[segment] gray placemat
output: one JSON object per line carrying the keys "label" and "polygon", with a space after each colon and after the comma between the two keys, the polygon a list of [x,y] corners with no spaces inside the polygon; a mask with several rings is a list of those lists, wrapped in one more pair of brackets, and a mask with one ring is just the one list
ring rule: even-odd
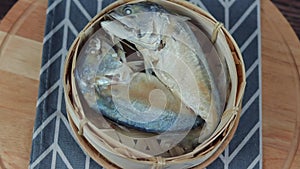
{"label": "gray placemat", "polygon": [[[111,0],[49,0],[45,32],[43,54],[40,80],[39,97],[37,103],[37,111],[32,142],[32,150],[29,168],[42,169],[52,168],[61,169],[65,168],[84,169],[91,169],[102,168],[83,152],[73,136],[66,115],[66,111],[63,94],[62,78],[65,56],[72,42],[81,30],[96,13],[113,1]],[[245,96],[243,102],[243,109],[240,123],[233,139],[225,150],[216,161],[206,168],[211,169],[240,169],[253,168],[258,169],[262,168],[262,149],[261,118],[261,52],[260,47],[261,43],[260,22],[260,0],[189,0],[193,3],[208,11],[218,20],[224,24],[236,40],[243,54],[247,72],[247,86]]]}

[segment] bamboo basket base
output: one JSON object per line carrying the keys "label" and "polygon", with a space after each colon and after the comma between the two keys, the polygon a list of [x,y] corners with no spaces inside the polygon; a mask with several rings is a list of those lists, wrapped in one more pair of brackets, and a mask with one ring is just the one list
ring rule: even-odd
{"label": "bamboo basket base", "polygon": [[[114,169],[121,169],[121,168],[112,163],[99,153],[84,137],[78,134],[79,129],[77,128],[72,119],[70,116],[69,112],[67,112],[69,123],[74,134],[81,148],[95,161],[103,167],[105,168]],[[237,128],[239,123],[239,117],[237,117],[233,125],[233,127],[231,131],[229,133],[227,137],[224,141],[223,143],[217,151],[210,157],[204,162],[193,168],[197,169],[201,169],[206,167],[218,158],[219,154],[221,154],[225,149],[228,145],[230,141],[232,139]]]}

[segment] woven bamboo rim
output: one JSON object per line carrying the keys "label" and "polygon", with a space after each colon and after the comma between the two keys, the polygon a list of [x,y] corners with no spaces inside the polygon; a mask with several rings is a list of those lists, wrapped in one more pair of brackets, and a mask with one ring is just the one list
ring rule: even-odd
{"label": "woven bamboo rim", "polygon": [[[187,9],[186,10],[187,16],[195,17],[200,20],[202,24],[212,25],[213,29],[208,30],[208,34],[211,34],[212,40],[219,44],[220,39],[226,41],[226,45],[221,50],[227,49],[231,54],[225,57],[231,73],[232,86],[231,95],[227,105],[226,110],[223,114],[222,120],[226,122],[221,129],[217,129],[215,133],[201,145],[197,152],[184,157],[184,158],[165,159],[149,157],[148,155],[142,156],[142,159],[132,159],[131,156],[127,156],[118,151],[105,151],[110,149],[112,145],[103,145],[100,147],[95,146],[88,138],[86,133],[90,132],[94,132],[98,129],[86,119],[83,109],[79,100],[74,77],[74,66],[76,62],[79,50],[90,35],[97,30],[99,21],[103,15],[121,4],[139,2],[145,0],[120,0],[107,7],[94,18],[83,30],[76,39],[71,47],[68,55],[66,61],[64,80],[65,97],[68,115],[71,126],[79,142],[86,152],[96,161],[103,166],[109,168],[118,168],[118,164],[119,158],[126,159],[125,162],[136,163],[139,165],[151,166],[155,168],[161,168],[167,165],[181,165],[185,164],[190,167],[197,165],[201,168],[205,167],[218,157],[228,144],[232,138],[238,124],[241,106],[241,102],[245,87],[245,70],[241,54],[237,45],[227,30],[212,17],[211,15],[197,7],[185,1],[175,0],[164,1],[150,0],[165,5],[172,5]],[[138,155],[132,150],[126,150],[126,153],[132,153]],[[118,144],[116,146],[124,146]]]}

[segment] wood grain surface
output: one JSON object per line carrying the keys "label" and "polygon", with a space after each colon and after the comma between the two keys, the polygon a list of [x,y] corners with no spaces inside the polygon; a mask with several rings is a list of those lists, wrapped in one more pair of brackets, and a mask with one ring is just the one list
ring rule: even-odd
{"label": "wood grain surface", "polygon": [[[0,23],[0,133],[0,168],[5,169],[16,169],[28,168],[31,146],[31,140],[35,114],[35,108],[38,90],[39,76],[39,67],[40,69],[43,36],[47,3],[47,0],[19,0]],[[300,133],[300,87],[299,83],[300,55],[300,43],[289,24],[283,16],[269,0],[261,0],[262,44],[262,58],[263,116],[263,169],[300,169],[300,149],[299,145]]]}
{"label": "wood grain surface", "polygon": [[300,149],[299,144],[300,126],[300,98],[299,78],[300,58],[300,44],[298,39],[288,22],[270,1],[266,0],[262,0],[261,18],[262,28],[262,64],[263,114],[263,144],[264,168],[277,169],[286,169],[291,168],[296,169],[300,169]]}
{"label": "wood grain surface", "polygon": [[37,98],[39,81],[39,74],[42,52],[42,46],[47,4],[47,0],[19,0],[0,23],[0,109],[0,169],[21,169],[28,168],[30,152],[31,150],[31,140],[35,116],[35,107]]}

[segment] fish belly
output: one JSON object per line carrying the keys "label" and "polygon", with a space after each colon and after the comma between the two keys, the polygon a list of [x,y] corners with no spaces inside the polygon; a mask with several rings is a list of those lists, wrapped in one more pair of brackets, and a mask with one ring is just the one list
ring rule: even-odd
{"label": "fish belly", "polygon": [[185,131],[203,125],[203,121],[200,117],[195,115],[194,112],[181,103],[180,99],[173,95],[171,91],[154,76],[143,73],[136,73],[128,85],[112,85],[108,89],[101,91],[97,102],[98,108],[104,116],[120,124],[149,132],[160,133],[167,131]]}

